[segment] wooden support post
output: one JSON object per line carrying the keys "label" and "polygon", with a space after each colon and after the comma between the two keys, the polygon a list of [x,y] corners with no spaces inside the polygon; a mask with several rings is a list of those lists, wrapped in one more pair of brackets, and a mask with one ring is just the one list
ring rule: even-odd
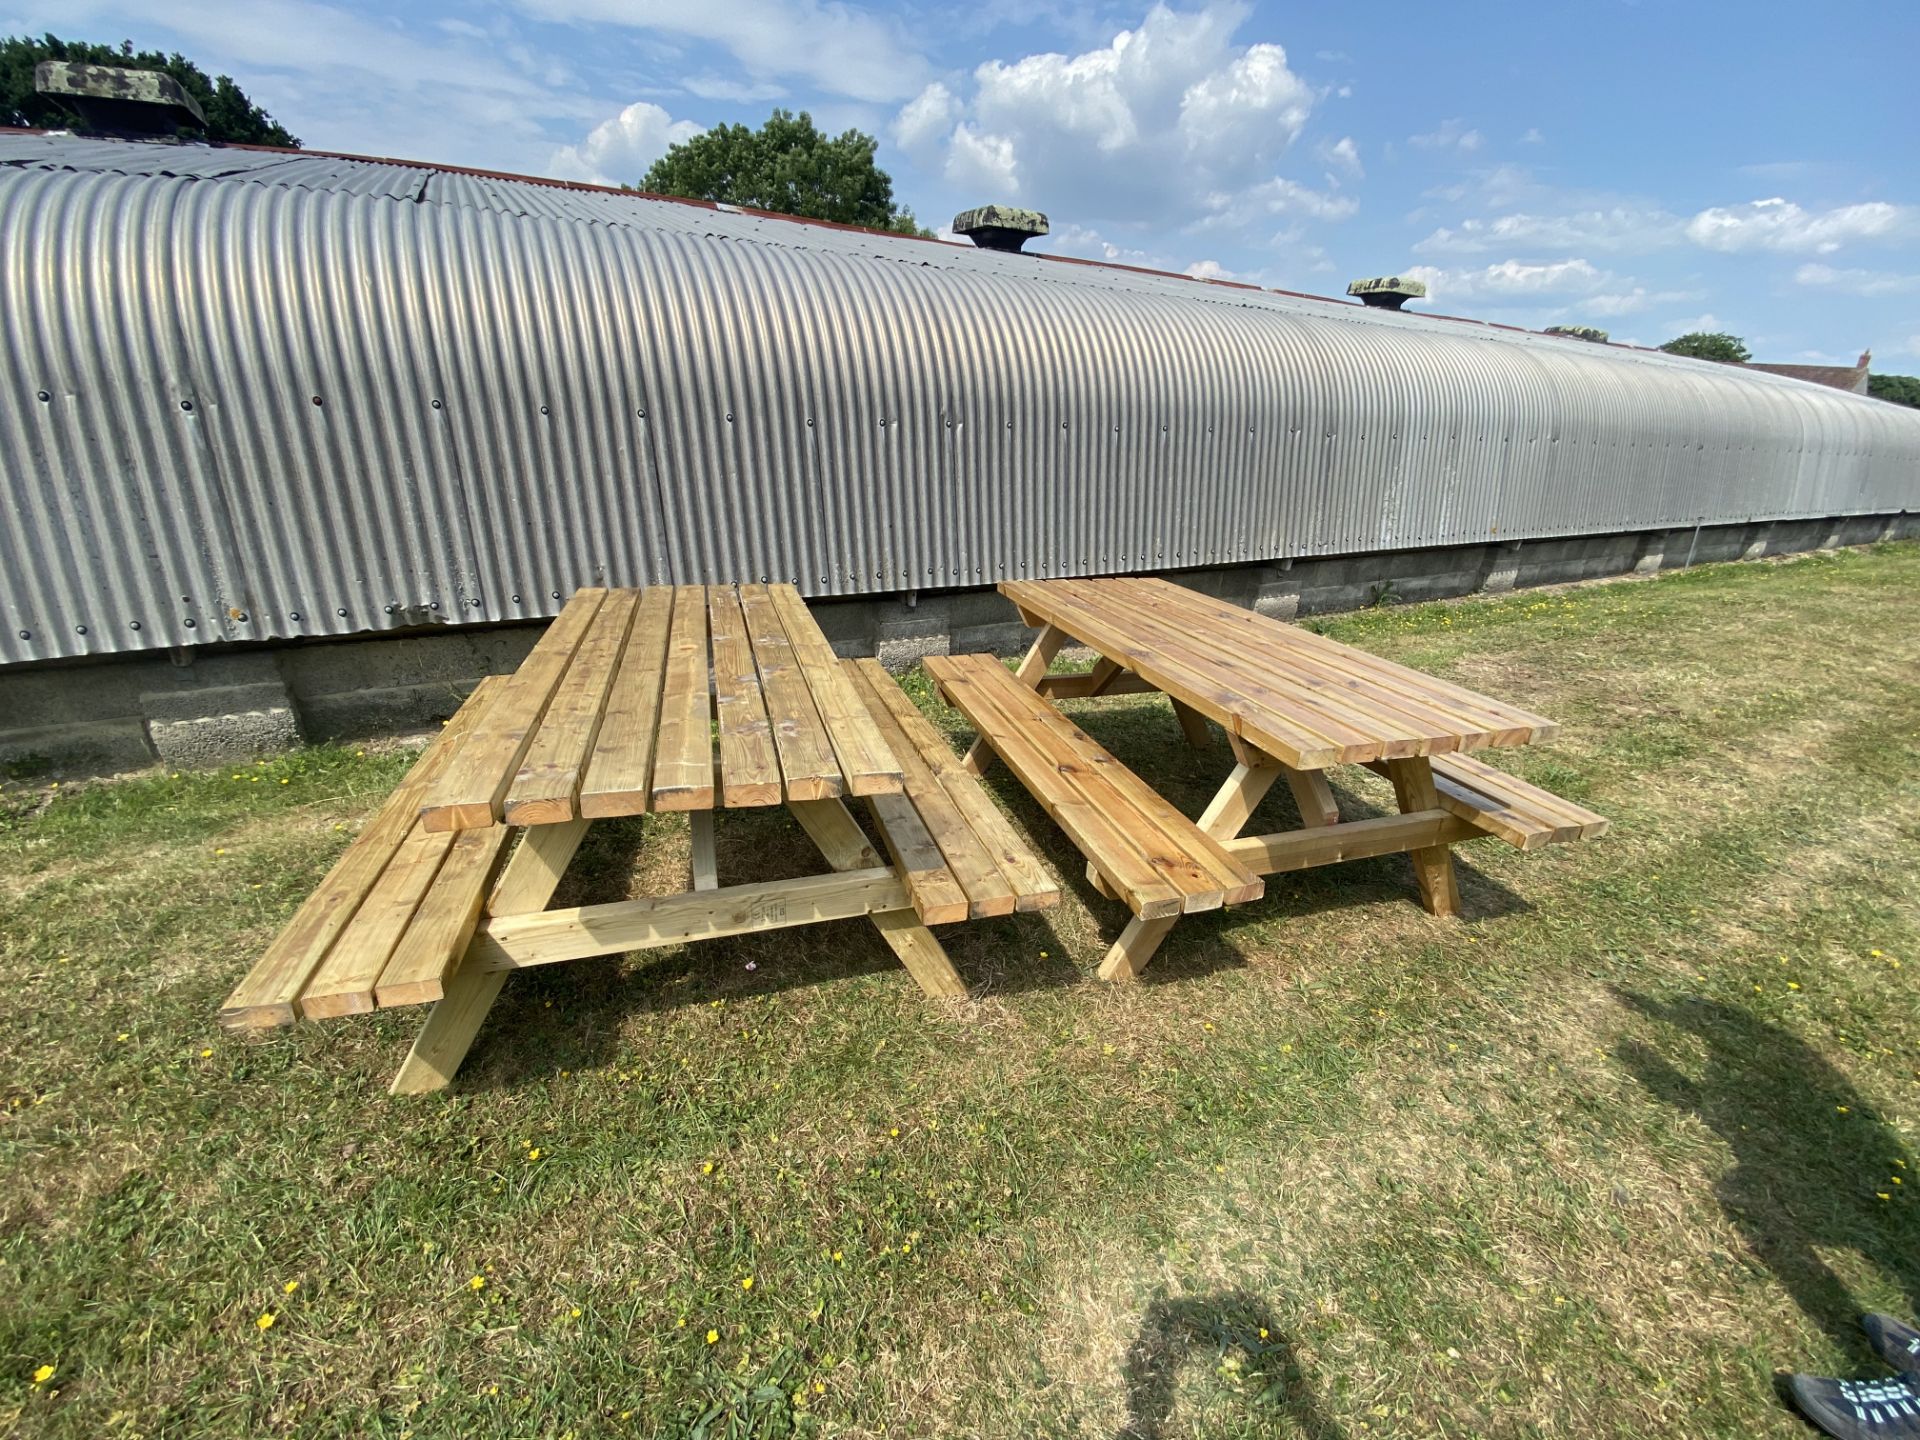
{"label": "wooden support post", "polygon": [[1285,773],[1303,824],[1309,827],[1338,825],[1340,821],[1338,806],[1324,771],[1317,770],[1303,771],[1285,767]]}
{"label": "wooden support post", "polygon": [[[1021,682],[1037,689],[1052,661],[1069,637],[1058,626],[1048,624],[1042,627],[1016,672],[1016,676]],[[991,748],[983,738],[977,737],[963,759],[963,768],[976,777],[984,774],[994,758]]]}
{"label": "wooden support post", "polygon": [[1198,749],[1208,748],[1212,742],[1205,717],[1179,699],[1169,696],[1174,712],[1189,745]]}
{"label": "wooden support post", "polygon": [[692,888],[697,891],[714,889],[719,886],[714,836],[714,812],[710,810],[695,810],[689,812]]}
{"label": "wooden support post", "polygon": [[1111,981],[1128,981],[1137,977],[1170,931],[1177,917],[1143,919],[1136,917],[1130,921],[1103,960],[1098,971],[1100,978]]}
{"label": "wooden support post", "polygon": [[[1409,851],[1424,907],[1432,914],[1442,917],[1457,917],[1460,907],[1457,882],[1449,846],[1442,844]],[[1429,759],[1425,755],[1385,761],[1388,777],[1393,785],[1400,810],[1404,815],[1441,809]]]}
{"label": "wooden support post", "polygon": [[[484,972],[464,961],[445,981],[443,998],[436,1002],[390,1087],[390,1095],[425,1093],[445,1088],[457,1071],[507,978],[504,971]],[[488,904],[488,914],[521,914],[545,909],[591,822],[578,820],[527,828],[496,883]]]}
{"label": "wooden support post", "polygon": [[[911,908],[870,914],[869,920],[927,995],[963,998],[969,993],[937,938],[925,927]],[[841,799],[790,802],[788,807],[835,871],[865,869],[885,864]]]}

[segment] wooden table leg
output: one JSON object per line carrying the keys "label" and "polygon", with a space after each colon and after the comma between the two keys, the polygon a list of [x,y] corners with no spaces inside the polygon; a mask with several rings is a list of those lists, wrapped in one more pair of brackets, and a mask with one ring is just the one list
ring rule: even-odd
{"label": "wooden table leg", "polygon": [[[1058,652],[1070,637],[1056,625],[1048,624],[1041,628],[1032,645],[1016,672],[1016,677],[1023,683],[1036,688]],[[968,772],[976,776],[984,774],[994,758],[993,752],[984,739],[977,737],[964,756],[962,764]]]}
{"label": "wooden table leg", "polygon": [[710,810],[689,811],[691,862],[691,885],[695,891],[719,888],[714,835],[714,812]]}
{"label": "wooden table leg", "polygon": [[[1440,845],[1409,851],[1424,907],[1435,916],[1450,917],[1459,915],[1460,903],[1456,877],[1449,846]],[[1429,759],[1425,755],[1385,761],[1385,767],[1402,814],[1438,810],[1440,806]]]}
{"label": "wooden table leg", "polygon": [[[965,998],[969,993],[939,941],[910,909],[875,913],[867,917],[927,995]],[[790,801],[787,806],[836,871],[866,869],[887,864],[870,843],[842,799]]]}
{"label": "wooden table leg", "polygon": [[1341,822],[1338,807],[1324,770],[1303,771],[1283,767],[1304,826],[1310,827],[1335,825]]}
{"label": "wooden table leg", "polygon": [[[443,998],[436,1002],[389,1089],[392,1095],[425,1093],[445,1088],[457,1071],[499,993],[506,976],[506,971],[482,972],[464,964],[445,981]],[[488,902],[487,913],[501,915],[539,911],[547,906],[591,821],[577,819],[566,823],[528,827],[497,881]]]}
{"label": "wooden table leg", "polygon": [[[1218,840],[1231,840],[1239,834],[1264,796],[1287,770],[1274,759],[1231,737],[1238,763],[1197,823],[1199,827]],[[1135,916],[1109,950],[1098,971],[1103,979],[1119,981],[1133,979],[1143,970],[1174,924],[1175,917],[1147,920]],[[1114,894],[1090,864],[1087,877],[1102,894]]]}
{"label": "wooden table leg", "polygon": [[1205,717],[1178,699],[1168,696],[1187,742],[1194,748],[1205,749],[1210,747],[1211,738]]}

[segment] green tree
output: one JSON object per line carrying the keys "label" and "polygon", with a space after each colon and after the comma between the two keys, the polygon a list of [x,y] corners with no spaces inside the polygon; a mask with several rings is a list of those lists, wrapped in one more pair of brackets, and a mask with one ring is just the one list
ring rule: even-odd
{"label": "green tree", "polygon": [[1868,393],[1872,396],[1892,403],[1920,409],[1920,377],[1870,374],[1868,378]]}
{"label": "green tree", "polygon": [[1544,334],[1577,339],[1593,343],[1605,344],[1609,342],[1609,332],[1593,327],[1582,325],[1556,325],[1545,328]]}
{"label": "green tree", "polygon": [[207,118],[205,131],[187,130],[182,133],[213,140],[297,148],[301,142],[260,107],[227,75],[212,78],[184,56],[156,51],[135,51],[130,40],[118,46],[63,40],[50,34],[37,39],[10,36],[0,40],[0,123],[48,129],[84,129],[78,115],[58,97],[39,95],[34,88],[34,68],[42,60],[64,60],[126,68],[158,70],[168,73],[198,102]]}
{"label": "green tree", "polygon": [[722,124],[672,148],[649,168],[639,188],[653,193],[714,201],[804,217],[920,235],[931,234],[917,224],[910,209],[894,204],[892,180],[875,162],[877,140],[853,128],[832,139],[816,128],[810,114],[777,109],[758,131],[739,124]]}
{"label": "green tree", "polygon": [[1750,351],[1739,337],[1723,332],[1692,332],[1668,341],[1658,348],[1668,353],[1730,364],[1743,364],[1751,358]]}

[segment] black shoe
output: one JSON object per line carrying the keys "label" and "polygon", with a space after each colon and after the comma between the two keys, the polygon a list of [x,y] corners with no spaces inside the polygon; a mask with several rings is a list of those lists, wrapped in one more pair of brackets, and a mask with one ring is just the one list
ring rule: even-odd
{"label": "black shoe", "polygon": [[1885,1362],[1906,1376],[1920,1378],[1920,1329],[1884,1314],[1869,1314],[1862,1319],[1862,1326],[1875,1350]]}
{"label": "black shoe", "polygon": [[1920,1440],[1920,1384],[1906,1377],[1882,1381],[1847,1381],[1797,1374],[1788,1381],[1794,1400],[1810,1421],[1837,1440]]}

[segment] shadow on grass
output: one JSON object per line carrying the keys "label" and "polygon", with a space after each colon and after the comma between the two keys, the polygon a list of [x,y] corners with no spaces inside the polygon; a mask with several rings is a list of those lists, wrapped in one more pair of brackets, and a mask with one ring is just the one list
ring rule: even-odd
{"label": "shadow on grass", "polygon": [[1290,1418],[1299,1431],[1313,1440],[1342,1440],[1344,1432],[1321,1413],[1290,1343],[1258,1298],[1237,1291],[1202,1297],[1156,1298],[1149,1306],[1123,1365],[1128,1401],[1128,1419],[1115,1440],[1162,1440],[1172,1419],[1178,1370],[1193,1355],[1217,1365],[1237,1357],[1241,1378],[1252,1391],[1252,1403],[1261,1410]]}
{"label": "shadow on grass", "polygon": [[1864,1362],[1873,1358],[1857,1323],[1863,1308],[1819,1254],[1821,1247],[1854,1250],[1899,1285],[1906,1294],[1909,1314],[1920,1310],[1920,1246],[1911,1226],[1899,1222],[1911,1203],[1879,1198],[1920,1184],[1906,1148],[1895,1131],[1825,1058],[1793,1033],[1734,1006],[1696,998],[1666,1004],[1634,992],[1617,992],[1624,1003],[1645,1016],[1686,1031],[1707,1045],[1706,1061],[1697,1076],[1690,1076],[1648,1045],[1627,1039],[1615,1047],[1619,1059],[1657,1099],[1698,1116],[1733,1149],[1737,1163],[1716,1182],[1716,1195],[1729,1219],[1806,1316],[1825,1330],[1841,1350]]}

